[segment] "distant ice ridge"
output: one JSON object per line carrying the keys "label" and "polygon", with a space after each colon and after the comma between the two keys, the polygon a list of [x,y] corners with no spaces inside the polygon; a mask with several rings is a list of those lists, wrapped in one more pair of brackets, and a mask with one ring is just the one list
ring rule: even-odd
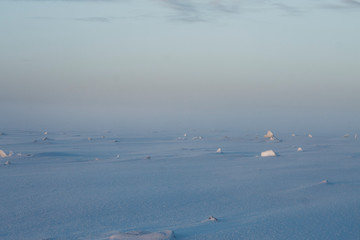
{"label": "distant ice ridge", "polygon": [[119,233],[112,235],[108,238],[105,239],[114,240],[176,240],[175,235],[173,231],[169,230],[164,230],[166,231],[158,232],[153,232],[139,231],[135,231],[123,233]]}
{"label": "distant ice ridge", "polygon": [[275,152],[272,150],[266,150],[268,151],[261,152],[261,157],[273,157],[277,156]]}

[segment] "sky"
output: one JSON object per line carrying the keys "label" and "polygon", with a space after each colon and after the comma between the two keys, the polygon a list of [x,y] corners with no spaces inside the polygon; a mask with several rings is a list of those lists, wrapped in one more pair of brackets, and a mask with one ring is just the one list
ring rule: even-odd
{"label": "sky", "polygon": [[0,7],[0,125],[0,129],[55,128],[101,128],[130,127],[155,129],[177,127],[186,129],[192,127],[255,129],[296,129],[303,131],[318,129],[338,129],[342,131],[357,131],[360,125],[360,32],[358,28],[360,17],[360,1],[348,0],[144,0],[0,0]]}

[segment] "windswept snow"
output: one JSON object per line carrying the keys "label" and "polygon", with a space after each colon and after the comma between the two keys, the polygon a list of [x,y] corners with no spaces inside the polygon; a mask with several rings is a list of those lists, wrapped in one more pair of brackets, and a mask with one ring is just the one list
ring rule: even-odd
{"label": "windswept snow", "polygon": [[[225,138],[223,132],[205,131],[188,132],[188,140],[178,141],[177,137],[183,135],[184,130],[175,132],[144,132],[139,133],[110,131],[102,139],[103,131],[57,133],[49,129],[50,141],[42,142],[43,131],[14,131],[6,129],[7,137],[0,137],[0,146],[4,154],[10,155],[11,150],[15,153],[10,157],[0,159],[0,220],[0,240],[27,239],[31,240],[50,239],[64,239],[68,240],[87,239],[100,240],[111,239],[174,239],[178,240],[261,239],[277,240],[294,239],[331,239],[359,239],[360,211],[360,163],[359,142],[352,138],[343,139],[343,132],[320,133],[315,131],[316,137],[309,139],[306,132],[297,132],[297,137],[292,137],[290,131],[281,135],[282,142],[274,142],[255,137],[257,133],[227,132]],[[280,156],[273,159],[259,156],[260,152],[270,149],[261,155]],[[191,136],[204,136],[202,141],[191,141]],[[226,154],[215,154],[220,145]],[[301,146],[306,151],[300,154],[296,150]],[[39,139],[37,144],[32,143],[32,139]],[[88,136],[93,137],[94,141],[87,141]],[[120,141],[116,144],[112,143],[113,138]]]}

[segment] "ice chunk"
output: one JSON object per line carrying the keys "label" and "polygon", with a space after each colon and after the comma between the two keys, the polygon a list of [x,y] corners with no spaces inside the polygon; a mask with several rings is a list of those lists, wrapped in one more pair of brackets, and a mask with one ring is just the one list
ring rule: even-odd
{"label": "ice chunk", "polygon": [[323,179],[325,180],[321,181],[321,183],[326,184],[328,184],[329,183],[327,179]]}
{"label": "ice chunk", "polygon": [[296,135],[294,133],[290,136],[295,137]]}
{"label": "ice chunk", "polygon": [[300,147],[298,147],[297,151],[299,152],[303,152],[303,149]]}
{"label": "ice chunk", "polygon": [[87,138],[89,142],[90,141],[93,139],[90,137]]}
{"label": "ice chunk", "polygon": [[220,148],[218,148],[216,152],[217,153],[222,153],[222,149]]}
{"label": "ice chunk", "polygon": [[355,133],[354,138],[356,141],[358,139],[358,135],[359,134]]}
{"label": "ice chunk", "polygon": [[10,163],[11,162],[7,161],[3,164],[6,165],[10,165]]}
{"label": "ice chunk", "polygon": [[44,135],[47,135],[49,133],[46,131],[45,130]]}
{"label": "ice chunk", "polygon": [[265,136],[264,134],[264,138],[273,138],[274,136],[274,134],[269,130]]}
{"label": "ice chunk", "polygon": [[314,137],[310,134],[308,134],[308,137],[310,138]]}
{"label": "ice chunk", "polygon": [[169,230],[164,230],[166,231],[158,232],[136,231],[122,233],[118,233],[110,236],[108,239],[111,240],[174,240],[176,239],[173,231]]}
{"label": "ice chunk", "polygon": [[276,153],[272,150],[266,150],[268,151],[261,152],[261,157],[272,157],[277,156]]}
{"label": "ice chunk", "polygon": [[344,138],[348,138],[350,135],[351,134],[346,134],[345,133]]}
{"label": "ice chunk", "polygon": [[210,218],[209,216],[207,220],[210,221],[218,221],[218,219],[213,216],[210,216]]}
{"label": "ice chunk", "polygon": [[204,138],[201,136],[196,136],[191,139],[193,140],[200,140]]}
{"label": "ice chunk", "polygon": [[0,150],[0,157],[4,157],[2,158],[7,157],[7,154],[2,150]]}

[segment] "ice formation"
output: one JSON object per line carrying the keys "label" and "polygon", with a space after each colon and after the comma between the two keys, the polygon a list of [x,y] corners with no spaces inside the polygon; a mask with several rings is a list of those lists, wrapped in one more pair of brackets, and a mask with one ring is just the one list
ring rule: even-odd
{"label": "ice formation", "polygon": [[297,150],[299,152],[303,152],[303,150],[300,146]]}
{"label": "ice formation", "polygon": [[200,140],[204,138],[201,136],[195,136],[197,137],[193,137],[192,140]]}
{"label": "ice formation", "polygon": [[261,152],[261,157],[272,157],[277,156],[276,153],[272,150],[266,150],[268,151]]}
{"label": "ice formation", "polygon": [[308,137],[310,138],[314,137],[310,134],[308,134]]}
{"label": "ice formation", "polygon": [[222,149],[220,148],[218,148],[216,152],[217,153],[222,153]]}
{"label": "ice formation", "polygon": [[122,233],[119,233],[112,235],[107,239],[112,240],[176,240],[175,235],[173,231],[169,230],[165,230],[165,231],[160,232],[156,232],[136,231]]}
{"label": "ice formation", "polygon": [[218,221],[218,219],[213,216],[210,216],[210,218],[209,216],[207,220],[210,221]]}
{"label": "ice formation", "polygon": [[274,134],[269,130],[265,136],[264,134],[264,138],[273,138],[274,136]]}
{"label": "ice formation", "polygon": [[4,157],[2,158],[7,157],[7,154],[2,150],[0,150],[0,157]]}

